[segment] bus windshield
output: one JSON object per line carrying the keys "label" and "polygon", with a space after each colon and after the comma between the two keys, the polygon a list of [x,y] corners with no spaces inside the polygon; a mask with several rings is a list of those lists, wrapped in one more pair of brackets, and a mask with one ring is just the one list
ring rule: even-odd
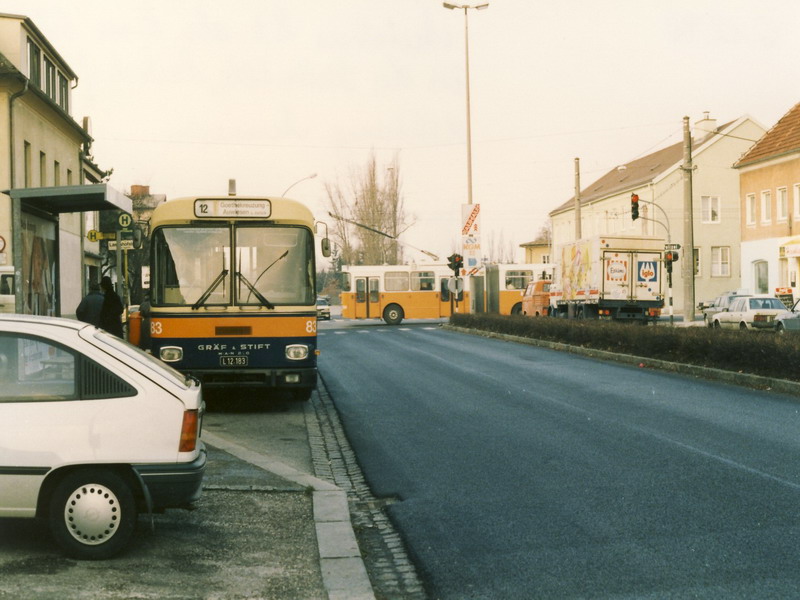
{"label": "bus windshield", "polygon": [[179,226],[161,227],[154,232],[151,302],[153,306],[188,306],[196,309],[205,306],[245,305],[272,308],[278,305],[314,305],[313,241],[309,231],[301,227],[237,224],[235,225]]}

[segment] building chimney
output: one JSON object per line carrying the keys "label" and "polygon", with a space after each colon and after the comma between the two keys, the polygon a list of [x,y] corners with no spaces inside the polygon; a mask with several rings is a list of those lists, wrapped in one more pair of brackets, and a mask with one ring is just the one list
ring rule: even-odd
{"label": "building chimney", "polygon": [[717,126],[717,120],[710,117],[710,111],[704,111],[703,118],[694,124],[693,138],[693,142],[697,143],[705,139],[716,132]]}
{"label": "building chimney", "polygon": [[139,185],[131,185],[130,191],[130,195],[138,197],[141,196],[150,196],[149,186]]}

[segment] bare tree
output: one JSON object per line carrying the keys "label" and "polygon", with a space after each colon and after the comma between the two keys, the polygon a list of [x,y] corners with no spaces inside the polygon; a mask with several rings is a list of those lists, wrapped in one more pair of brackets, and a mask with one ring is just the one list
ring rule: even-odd
{"label": "bare tree", "polygon": [[[372,153],[363,169],[351,175],[349,189],[343,190],[339,183],[326,184],[329,211],[335,221],[331,235],[339,248],[343,264],[399,264],[402,260],[402,250],[395,239],[413,224],[413,219],[406,214],[402,197],[399,165],[396,156],[390,165],[380,170],[374,153]],[[381,170],[386,174],[381,176]]]}

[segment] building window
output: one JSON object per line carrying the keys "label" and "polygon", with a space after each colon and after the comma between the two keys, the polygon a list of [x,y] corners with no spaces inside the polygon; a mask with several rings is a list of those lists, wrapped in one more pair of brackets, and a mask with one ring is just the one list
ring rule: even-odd
{"label": "building window", "polygon": [[716,196],[701,196],[702,223],[720,223],[720,198]]}
{"label": "building window", "polygon": [[40,178],[40,186],[44,188],[47,184],[46,179],[47,170],[46,159],[47,161],[46,153],[40,152],[39,158]]}
{"label": "building window", "polygon": [[694,272],[695,276],[701,276],[700,252],[699,248],[693,248],[693,252]]}
{"label": "building window", "polygon": [[32,153],[31,144],[25,140],[24,145],[24,186],[27,188],[32,186]]}
{"label": "building window", "polygon": [[550,258],[549,254],[543,254],[541,260],[542,264],[549,264],[550,262]]}
{"label": "building window", "polygon": [[45,56],[44,63],[44,90],[47,96],[55,101],[56,97],[56,69],[54,64]]}
{"label": "building window", "polygon": [[28,45],[28,77],[31,82],[38,87],[41,87],[41,49],[29,38],[27,43]]}
{"label": "building window", "polygon": [[794,184],[793,189],[794,213],[795,219],[800,219],[800,184]]}
{"label": "building window", "polygon": [[67,169],[67,178],[66,185],[70,186],[73,185],[73,174],[71,169]]}
{"label": "building window", "polygon": [[730,247],[711,247],[711,277],[730,277]]}
{"label": "building window", "polygon": [[69,113],[69,91],[68,80],[63,74],[59,72],[58,75],[58,91],[59,93],[57,103],[65,112]]}
{"label": "building window", "polygon": [[755,194],[746,194],[746,203],[745,207],[746,215],[746,221],[747,225],[756,225],[756,201]]}
{"label": "building window", "polygon": [[54,181],[54,186],[61,186],[61,180],[60,165],[59,161],[54,161],[53,171]]}
{"label": "building window", "polygon": [[766,224],[771,222],[772,218],[771,209],[771,191],[762,191],[761,196],[761,222]]}
{"label": "building window", "polygon": [[787,188],[783,187],[784,188],[778,188],[777,193],[777,221],[786,221],[788,218],[788,193]]}

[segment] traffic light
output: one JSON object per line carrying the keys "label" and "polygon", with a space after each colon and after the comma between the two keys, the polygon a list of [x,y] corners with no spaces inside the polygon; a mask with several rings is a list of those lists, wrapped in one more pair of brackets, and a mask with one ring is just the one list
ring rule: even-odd
{"label": "traffic light", "polygon": [[631,196],[631,215],[633,221],[639,218],[639,198],[638,194],[632,193]]}
{"label": "traffic light", "polygon": [[672,273],[672,263],[678,260],[679,256],[678,252],[674,250],[667,250],[664,255],[664,262],[668,273]]}
{"label": "traffic light", "polygon": [[448,257],[448,264],[449,268],[453,271],[455,275],[458,275],[460,270],[463,268],[463,257],[459,254],[455,253]]}

